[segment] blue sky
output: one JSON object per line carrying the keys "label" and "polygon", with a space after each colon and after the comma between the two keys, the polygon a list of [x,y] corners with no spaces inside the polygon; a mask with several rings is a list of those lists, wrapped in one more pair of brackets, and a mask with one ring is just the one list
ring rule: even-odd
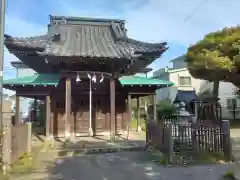
{"label": "blue sky", "polygon": [[[228,26],[234,26],[239,24],[240,10],[239,12],[240,0],[206,0],[204,4],[185,23],[184,19],[200,4],[202,0],[114,0],[89,0],[85,1],[75,0],[7,0],[6,17],[6,21],[5,32],[13,36],[29,36],[38,35],[46,33],[46,26],[49,20],[49,15],[76,16],[111,18],[123,19],[127,21],[128,36],[139,40],[151,42],[158,42],[167,41],[170,49],[159,59],[149,66],[155,69],[167,66],[171,66],[168,61],[185,53],[188,46],[203,38],[205,34],[222,28]],[[17,59],[13,55],[9,54],[6,49],[5,54],[5,78],[13,77],[15,74],[9,62]]]}

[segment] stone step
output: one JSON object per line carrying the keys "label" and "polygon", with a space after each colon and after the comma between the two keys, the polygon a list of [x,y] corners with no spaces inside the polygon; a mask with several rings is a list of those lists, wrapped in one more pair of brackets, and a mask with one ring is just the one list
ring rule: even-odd
{"label": "stone step", "polygon": [[240,137],[231,137],[231,142],[234,144],[240,144]]}
{"label": "stone step", "polygon": [[240,151],[240,145],[232,145],[232,151]]}
{"label": "stone step", "polygon": [[[63,152],[61,153],[68,152],[76,152],[82,154],[91,154],[108,153],[112,153],[126,151],[144,151],[146,147],[147,146],[125,146],[121,147],[113,147],[97,148],[93,148],[77,149],[60,149],[48,150],[48,152]],[[44,151],[43,151],[41,152],[46,152]]]}
{"label": "stone step", "polygon": [[232,154],[235,162],[236,162],[240,161],[240,137],[231,137],[232,149]]}
{"label": "stone step", "polygon": [[232,153],[235,161],[240,161],[240,151],[233,151]]}

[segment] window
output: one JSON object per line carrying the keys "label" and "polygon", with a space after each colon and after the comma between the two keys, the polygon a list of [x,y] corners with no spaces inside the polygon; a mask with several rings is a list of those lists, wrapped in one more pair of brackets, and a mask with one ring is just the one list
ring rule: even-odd
{"label": "window", "polygon": [[191,84],[191,77],[179,77],[179,85],[182,86],[190,86]]}
{"label": "window", "polygon": [[226,104],[228,109],[233,109],[237,107],[238,107],[238,103],[237,99],[233,98],[232,99],[228,99],[226,100]]}

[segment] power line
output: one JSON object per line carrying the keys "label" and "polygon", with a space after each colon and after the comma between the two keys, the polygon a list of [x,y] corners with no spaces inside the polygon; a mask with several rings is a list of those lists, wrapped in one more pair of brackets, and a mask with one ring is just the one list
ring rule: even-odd
{"label": "power line", "polygon": [[202,0],[198,6],[185,18],[183,22],[185,23],[186,22],[194,15],[205,2],[209,0]]}

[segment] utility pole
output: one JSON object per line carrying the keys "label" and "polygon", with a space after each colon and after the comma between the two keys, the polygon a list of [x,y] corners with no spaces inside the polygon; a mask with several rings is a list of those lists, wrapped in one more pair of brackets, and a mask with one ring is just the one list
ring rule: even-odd
{"label": "utility pole", "polygon": [[4,57],[4,38],[5,22],[5,0],[0,0],[0,123],[1,133],[3,129],[3,120],[2,103],[3,86],[3,73]]}

